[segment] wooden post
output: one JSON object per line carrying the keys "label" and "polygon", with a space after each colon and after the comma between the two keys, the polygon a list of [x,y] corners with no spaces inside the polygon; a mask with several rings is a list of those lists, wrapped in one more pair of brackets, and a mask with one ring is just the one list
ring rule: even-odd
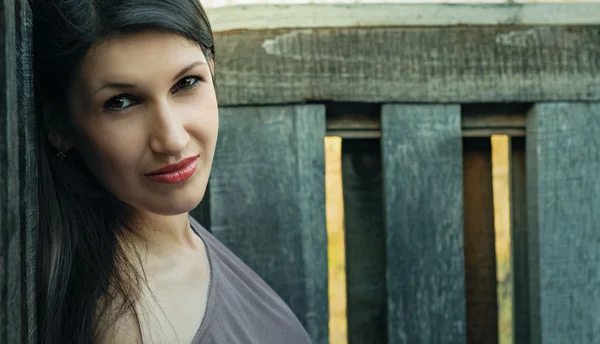
{"label": "wooden post", "polygon": [[211,181],[210,197],[211,207],[211,228],[214,235],[260,275],[288,303],[307,329],[315,344],[328,343],[327,240],[325,209],[324,145],[325,129],[325,107],[318,105],[297,106],[221,108],[220,113],[220,133]]}
{"label": "wooden post", "polygon": [[37,225],[37,183],[35,165],[35,134],[31,63],[31,13],[28,1],[2,0],[0,7],[0,83],[0,152],[0,343],[36,343],[35,278],[35,232]]}
{"label": "wooden post", "polygon": [[600,169],[600,137],[597,132],[600,127],[600,103],[575,103],[549,103],[539,104],[528,114],[527,129],[527,206],[529,262],[531,343],[535,344],[564,343],[597,343],[600,337],[600,267],[598,263],[600,256],[600,181],[598,177]]}
{"label": "wooden post", "polygon": [[382,145],[384,176],[384,201],[386,233],[388,312],[388,343],[466,343],[465,272],[463,253],[463,202],[462,149],[460,110],[459,105],[384,105],[382,109]]}

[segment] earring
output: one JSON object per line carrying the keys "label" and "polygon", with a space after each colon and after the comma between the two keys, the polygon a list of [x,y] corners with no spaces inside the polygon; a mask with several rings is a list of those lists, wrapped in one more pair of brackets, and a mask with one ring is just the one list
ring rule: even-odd
{"label": "earring", "polygon": [[63,151],[59,151],[56,155],[62,162],[63,160],[66,156],[66,155]]}

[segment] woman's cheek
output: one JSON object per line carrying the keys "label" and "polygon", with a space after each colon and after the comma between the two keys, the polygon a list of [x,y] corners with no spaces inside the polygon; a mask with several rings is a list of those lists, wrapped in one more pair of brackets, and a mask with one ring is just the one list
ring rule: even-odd
{"label": "woman's cheek", "polygon": [[142,146],[145,141],[141,132],[143,128],[139,123],[101,123],[97,122],[93,124],[93,129],[88,127],[84,130],[79,149],[82,154],[84,159],[88,164],[94,173],[111,173],[113,178],[117,175],[127,175],[127,169],[132,169],[136,161],[140,161],[144,151]]}

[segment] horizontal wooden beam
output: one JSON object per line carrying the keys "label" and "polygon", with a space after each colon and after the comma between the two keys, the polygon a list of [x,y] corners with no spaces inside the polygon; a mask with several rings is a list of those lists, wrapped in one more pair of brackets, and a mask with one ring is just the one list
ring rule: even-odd
{"label": "horizontal wooden beam", "polygon": [[315,4],[306,4],[277,5],[269,4],[227,6],[207,9],[208,15],[215,32],[238,30],[252,30],[294,28],[334,28],[430,26],[485,25],[499,26],[526,25],[600,25],[600,3],[525,3],[489,4],[421,4],[389,3]]}
{"label": "horizontal wooden beam", "polygon": [[339,113],[337,114],[328,115],[326,119],[326,128],[328,136],[339,136],[346,139],[356,139],[379,138],[381,135],[381,120],[379,115],[355,113]]}
{"label": "horizontal wooden beam", "polygon": [[[525,136],[526,127],[526,119],[524,114],[504,113],[463,113],[461,117],[461,131],[463,137],[490,137],[493,135],[506,135],[516,137],[520,137]],[[381,120],[380,116],[373,116],[372,114],[350,113],[336,113],[338,114],[328,115],[326,121],[327,136],[339,136],[345,139],[356,139],[381,138]]]}
{"label": "horizontal wooden beam", "polygon": [[572,27],[496,27],[372,28],[322,29],[300,30],[293,29],[231,32],[216,34],[217,80],[219,87],[219,103],[223,105],[276,104],[331,101],[344,102],[388,103],[395,102],[420,103],[542,102],[551,101],[600,100],[600,25]]}
{"label": "horizontal wooden beam", "polygon": [[463,114],[461,124],[463,137],[489,137],[493,135],[506,135],[516,137],[525,136],[526,119],[524,115],[507,114],[499,113],[497,114],[494,113],[490,114],[473,114],[467,115]]}

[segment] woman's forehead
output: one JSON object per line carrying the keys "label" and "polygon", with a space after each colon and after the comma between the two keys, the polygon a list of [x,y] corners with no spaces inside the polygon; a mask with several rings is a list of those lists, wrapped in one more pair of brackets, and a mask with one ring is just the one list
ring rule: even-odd
{"label": "woman's forehead", "polygon": [[136,33],[111,37],[92,47],[83,59],[78,73],[80,81],[93,86],[105,82],[134,82],[135,80],[174,75],[186,66],[194,62],[199,61],[206,63],[206,59],[202,50],[198,44],[176,34],[159,31],[145,31]]}

